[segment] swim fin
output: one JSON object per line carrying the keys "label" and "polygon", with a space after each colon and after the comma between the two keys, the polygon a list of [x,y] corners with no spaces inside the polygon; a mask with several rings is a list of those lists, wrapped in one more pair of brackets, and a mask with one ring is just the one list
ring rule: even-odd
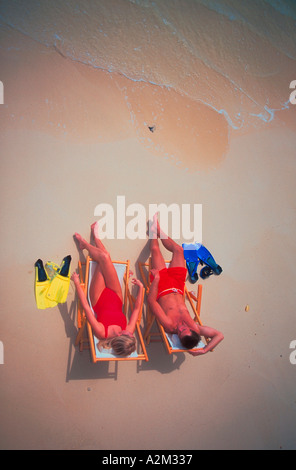
{"label": "swim fin", "polygon": [[186,263],[187,268],[189,275],[189,279],[192,284],[198,280],[197,268],[200,262],[201,265],[206,265],[200,272],[200,278],[204,279],[208,278],[211,274],[220,275],[222,272],[222,268],[216,262],[212,255],[205,246],[199,243],[192,244],[183,244],[184,256]]}
{"label": "swim fin", "polygon": [[197,282],[198,278],[198,276],[197,269],[200,262],[200,261],[197,255],[196,246],[195,244],[187,244],[183,243],[182,245],[187,268],[189,276],[189,280],[192,284],[193,283]]}
{"label": "swim fin", "polygon": [[57,301],[47,298],[47,293],[51,283],[51,281],[46,272],[44,268],[42,260],[38,259],[35,264],[35,297],[38,310],[39,309],[43,309],[55,307],[57,305]]}
{"label": "swim fin", "polygon": [[47,261],[45,265],[46,271],[48,275],[51,280],[60,272],[61,267],[55,263],[50,261]]}
{"label": "swim fin", "polygon": [[54,301],[58,303],[64,303],[66,302],[70,284],[70,271],[71,255],[67,255],[63,260],[60,270],[52,280],[48,289],[46,296],[50,301]]}

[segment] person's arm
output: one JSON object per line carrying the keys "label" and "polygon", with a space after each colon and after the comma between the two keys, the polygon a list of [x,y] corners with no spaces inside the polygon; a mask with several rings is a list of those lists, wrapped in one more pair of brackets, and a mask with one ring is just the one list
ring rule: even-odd
{"label": "person's arm", "polygon": [[80,282],[78,274],[74,272],[71,277],[71,279],[74,283],[81,305],[81,306],[85,313],[87,319],[94,333],[97,338],[104,338],[104,327],[101,325],[99,323],[94,316],[92,311],[87,300],[85,293],[80,284]]}
{"label": "person's arm", "polygon": [[195,351],[190,351],[189,353],[193,356],[198,356],[203,355],[214,349],[224,338],[223,334],[220,332],[212,328],[204,326],[199,326],[198,328],[198,332],[200,335],[210,339],[209,343],[203,348],[199,350]]}
{"label": "person's arm", "polygon": [[154,280],[152,282],[150,286],[149,293],[147,299],[148,304],[152,312],[159,321],[161,325],[162,325],[166,332],[170,332],[171,327],[171,323],[168,318],[166,314],[161,307],[157,301],[158,290],[159,280],[160,279],[159,275],[159,271],[155,270],[152,271],[152,272],[154,276]]}
{"label": "person's arm", "polygon": [[132,333],[133,334],[136,328],[136,324],[138,320],[139,314],[142,307],[143,302],[144,290],[143,284],[138,280],[134,278],[133,277],[132,282],[133,284],[138,286],[138,293],[135,301],[134,308],[130,317],[129,323],[128,324],[126,330]]}

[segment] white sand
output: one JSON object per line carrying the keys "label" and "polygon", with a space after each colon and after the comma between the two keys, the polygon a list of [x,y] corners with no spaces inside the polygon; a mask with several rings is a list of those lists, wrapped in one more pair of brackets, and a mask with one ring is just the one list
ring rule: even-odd
{"label": "white sand", "polygon": [[[32,43],[27,46],[28,53],[2,54],[6,106],[1,107],[1,242],[1,288],[0,339],[4,346],[4,365],[0,365],[0,448],[8,449],[295,449],[295,421],[296,417],[295,380],[296,367],[289,363],[290,342],[296,339],[294,295],[295,265],[295,130],[278,119],[268,126],[242,134],[227,131],[224,121],[219,119],[203,142],[188,143],[182,164],[178,164],[184,139],[163,114],[163,122],[151,136],[146,128],[139,129],[140,119],[133,121],[122,97],[128,96],[125,79],[70,62],[59,55]],[[104,364],[92,365],[87,351],[81,354],[74,348],[76,307],[74,289],[71,285],[67,303],[58,308],[42,311],[36,308],[34,296],[34,262],[39,258],[60,262],[65,255],[72,254],[72,268],[76,269],[79,257],[72,235],[77,231],[87,238],[96,205],[103,202],[115,205],[117,195],[125,195],[127,204],[137,202],[148,208],[149,203],[203,203],[203,241],[223,268],[223,275],[203,281],[202,318],[204,323],[223,332],[225,339],[215,352],[199,358],[181,354],[169,357],[161,345],[152,344],[148,347],[149,361],[138,369],[136,363]],[[114,258],[130,259],[135,272],[138,259],[147,260],[148,252],[145,240],[107,240],[106,245]],[[213,158],[208,160],[204,157],[216,138],[216,133],[220,133],[219,154],[213,150]],[[139,105],[145,110],[145,93],[151,94],[152,88],[142,95],[138,89]],[[100,83],[101,96],[94,93],[96,83]],[[183,132],[188,123],[184,115]],[[196,116],[196,127],[202,117]]]}

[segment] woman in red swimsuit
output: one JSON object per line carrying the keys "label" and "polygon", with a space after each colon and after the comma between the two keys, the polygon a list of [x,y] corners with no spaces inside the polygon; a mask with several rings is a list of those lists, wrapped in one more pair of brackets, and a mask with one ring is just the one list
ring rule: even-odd
{"label": "woman in red swimsuit", "polygon": [[93,278],[90,287],[90,298],[95,317],[92,312],[84,292],[81,287],[78,275],[74,273],[71,278],[74,283],[83,309],[95,335],[98,339],[102,340],[103,344],[111,348],[116,355],[123,356],[127,356],[136,350],[136,341],[134,334],[144,292],[144,288],[141,282],[136,279],[132,279],[133,284],[138,285],[139,289],[134,308],[128,324],[126,318],[122,311],[123,302],[122,291],[115,268],[114,267],[109,254],[99,238],[99,230],[97,222],[91,226],[95,246],[91,245],[78,234],[76,232],[75,237],[81,250],[87,249],[91,257],[97,264]]}

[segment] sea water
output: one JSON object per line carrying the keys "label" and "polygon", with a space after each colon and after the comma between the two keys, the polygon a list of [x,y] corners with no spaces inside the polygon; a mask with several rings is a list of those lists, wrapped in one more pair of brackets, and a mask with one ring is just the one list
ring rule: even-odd
{"label": "sea water", "polygon": [[248,0],[88,0],[62,1],[13,0],[0,3],[1,52],[3,56],[2,77],[6,99],[3,126],[9,128],[18,125],[33,131],[37,130],[82,142],[102,143],[120,141],[134,136],[149,152],[166,159],[181,168],[193,170],[216,168],[227,154],[231,133],[240,134],[259,130],[273,123],[286,125],[295,130],[296,121],[290,85],[296,78],[295,56],[296,52],[296,2],[287,0]]}
{"label": "sea water", "polygon": [[277,111],[289,107],[289,84],[295,78],[296,34],[296,2],[292,0],[251,0],[247,2],[240,0],[86,0],[67,1],[53,0],[48,2],[34,0],[1,2],[1,22],[56,50],[65,57],[109,72],[116,72],[136,82],[149,83],[172,89],[212,108],[223,115],[232,128],[236,129],[263,121],[270,122]]}

